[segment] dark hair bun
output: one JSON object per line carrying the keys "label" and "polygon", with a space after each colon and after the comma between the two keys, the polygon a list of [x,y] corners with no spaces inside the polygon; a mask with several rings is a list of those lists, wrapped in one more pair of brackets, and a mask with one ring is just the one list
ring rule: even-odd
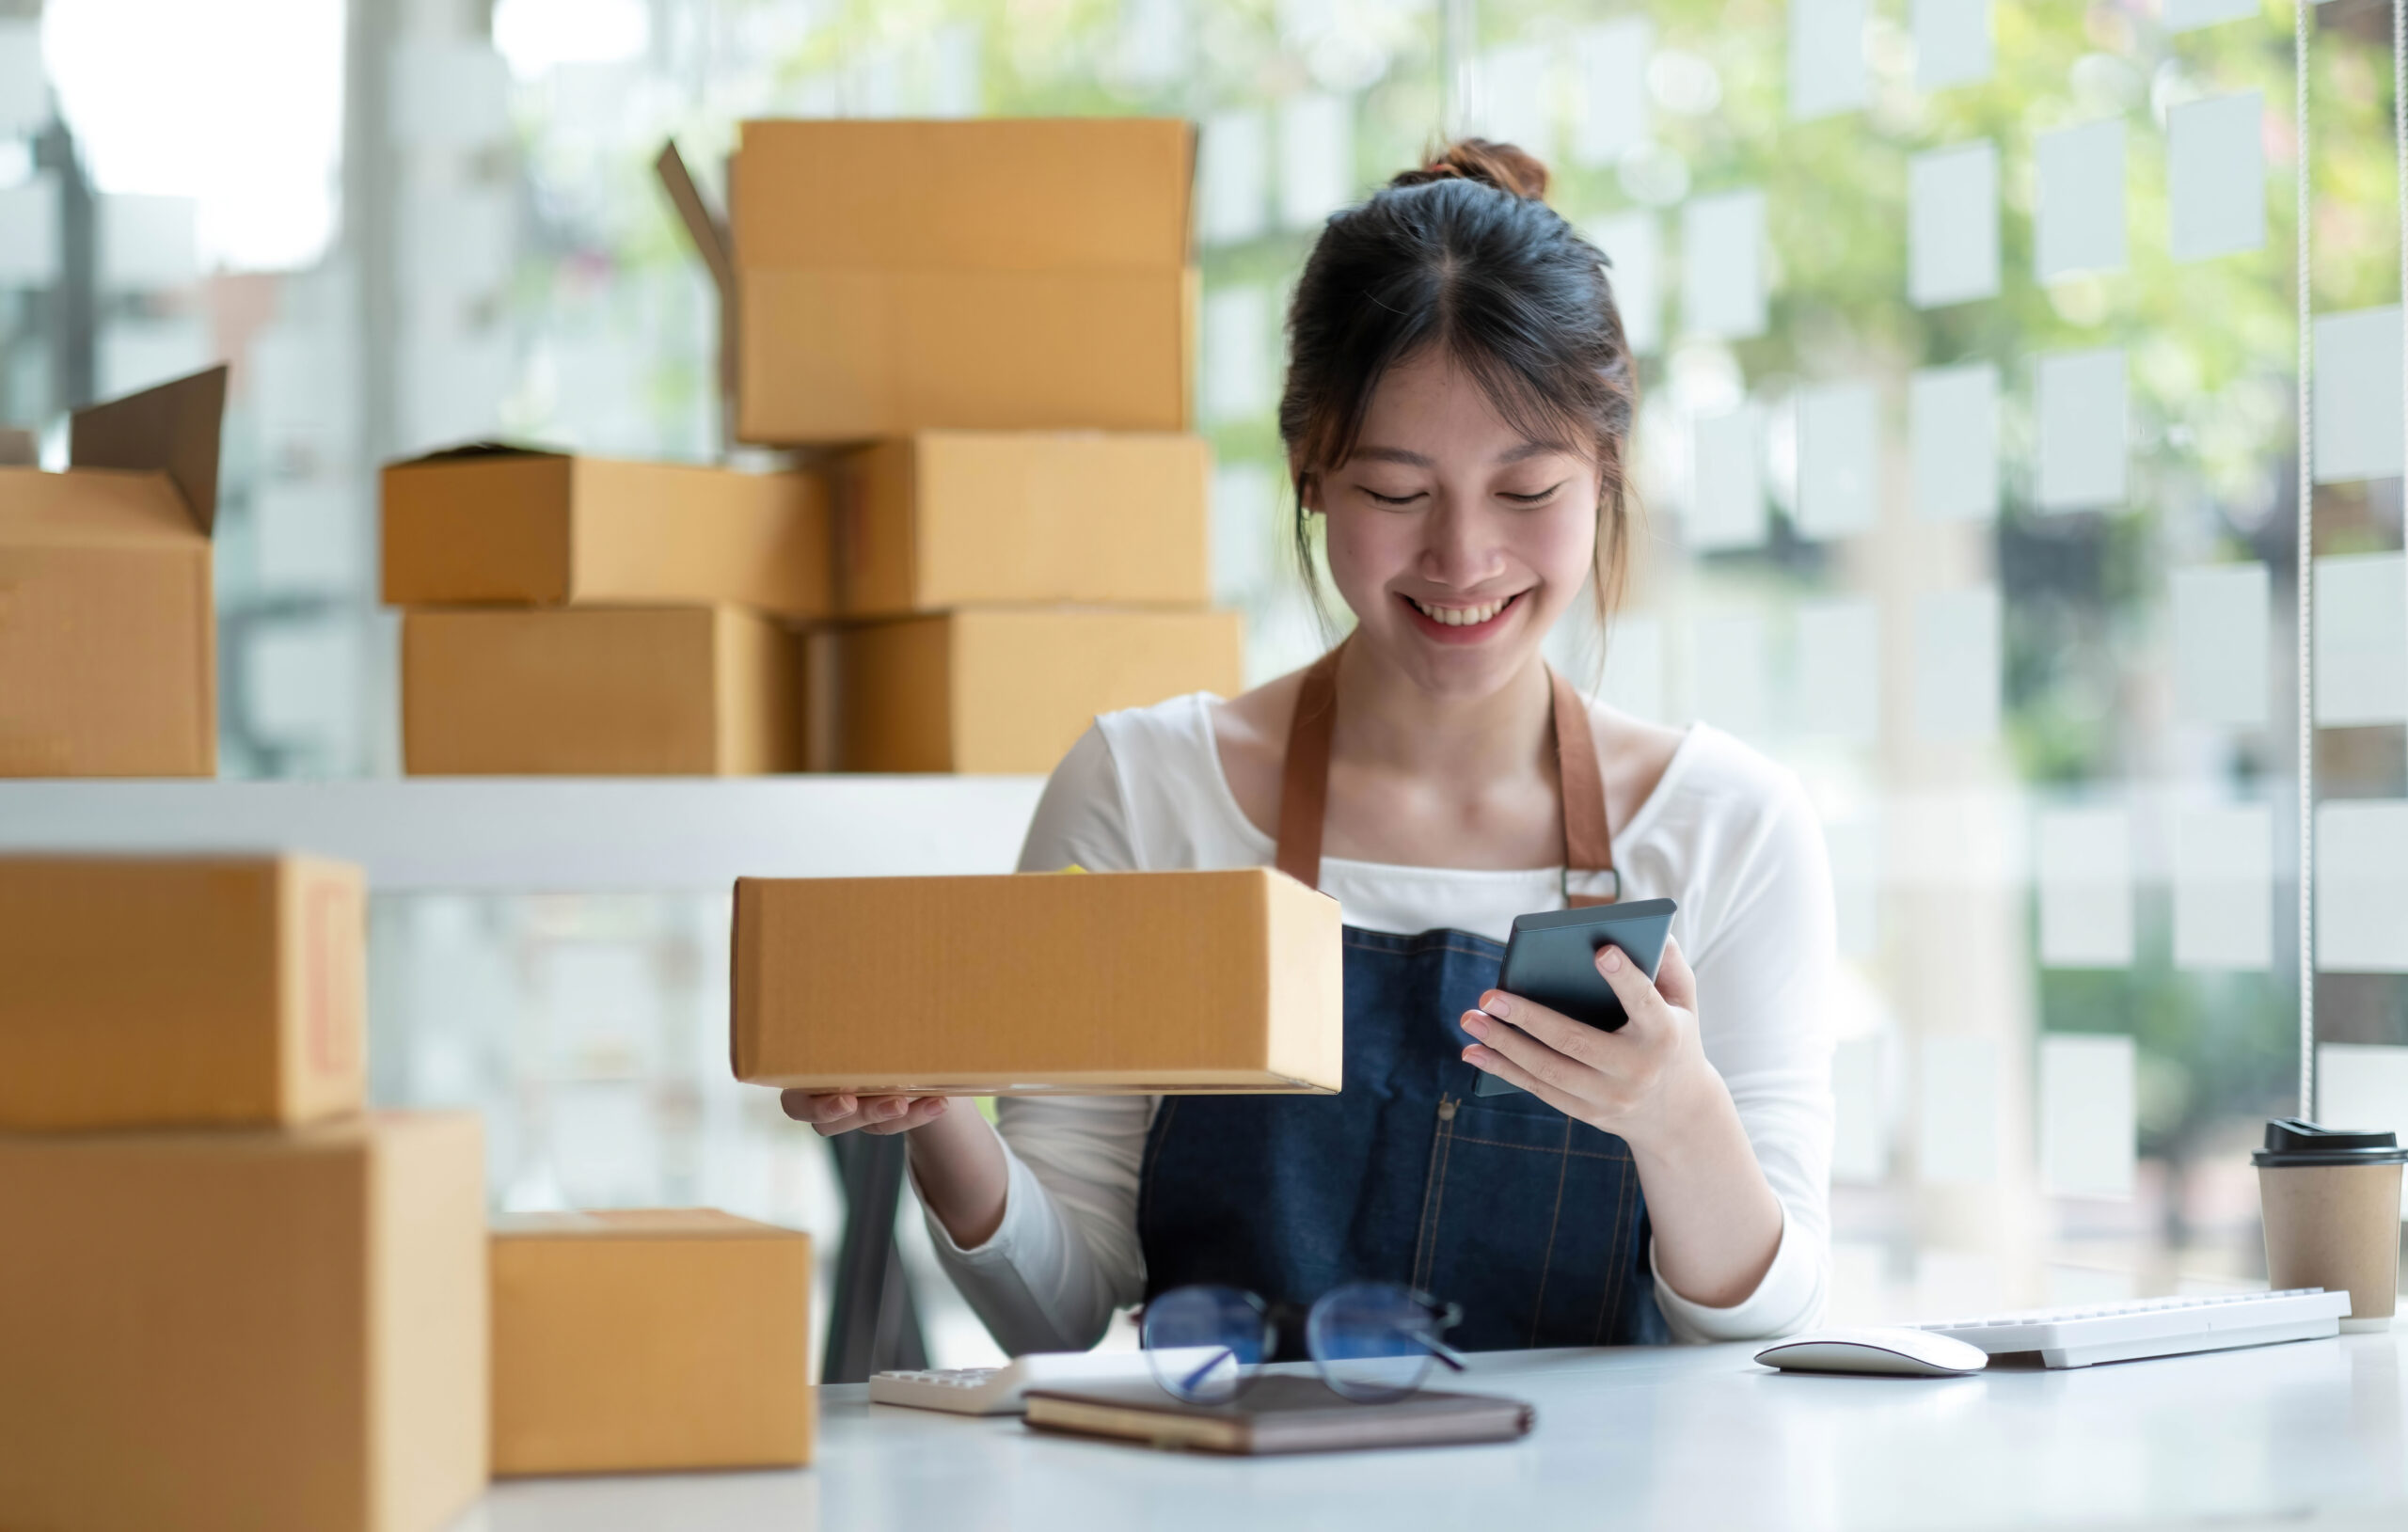
{"label": "dark hair bun", "polygon": [[1541,160],[1516,146],[1473,137],[1453,142],[1428,159],[1421,167],[1398,174],[1390,182],[1390,186],[1411,186],[1442,180],[1462,179],[1482,183],[1525,198],[1545,199],[1550,174]]}

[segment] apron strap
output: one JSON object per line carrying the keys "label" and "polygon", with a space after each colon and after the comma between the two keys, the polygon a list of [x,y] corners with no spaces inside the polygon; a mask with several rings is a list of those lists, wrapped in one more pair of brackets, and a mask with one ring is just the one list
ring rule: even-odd
{"label": "apron strap", "polygon": [[1328,766],[1336,710],[1336,676],[1343,641],[1305,671],[1290,728],[1283,768],[1275,867],[1307,886],[1318,889],[1327,791]]}
{"label": "apron strap", "polygon": [[[1318,888],[1327,796],[1328,766],[1336,712],[1336,681],[1342,642],[1304,671],[1291,719],[1284,762],[1275,866],[1307,886]],[[1549,666],[1553,730],[1557,750],[1565,848],[1565,898],[1568,908],[1612,903],[1615,896],[1570,892],[1570,876],[1612,873],[1613,865],[1603,783],[1587,709],[1575,687]]]}
{"label": "apron strap", "polygon": [[1614,892],[1604,894],[1572,893],[1569,881],[1574,873],[1601,874],[1614,871],[1603,782],[1587,707],[1575,687],[1549,666],[1565,847],[1564,898],[1568,908],[1611,904],[1619,896],[1619,874],[1613,877]]}

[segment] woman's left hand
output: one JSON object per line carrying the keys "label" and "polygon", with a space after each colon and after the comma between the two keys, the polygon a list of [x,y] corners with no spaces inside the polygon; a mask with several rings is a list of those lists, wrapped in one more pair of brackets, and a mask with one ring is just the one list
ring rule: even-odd
{"label": "woman's left hand", "polygon": [[1611,1033],[1573,1020],[1547,1007],[1500,990],[1483,992],[1479,1010],[1465,1013],[1460,1025],[1480,1042],[1463,1050],[1464,1061],[1527,1091],[1576,1119],[1640,1145],[1657,1143],[1699,1085],[1715,1078],[1700,1044],[1694,976],[1675,942],[1668,940],[1654,983],[1618,947],[1607,946],[1596,956],[1597,970],[1618,995],[1629,1020]]}

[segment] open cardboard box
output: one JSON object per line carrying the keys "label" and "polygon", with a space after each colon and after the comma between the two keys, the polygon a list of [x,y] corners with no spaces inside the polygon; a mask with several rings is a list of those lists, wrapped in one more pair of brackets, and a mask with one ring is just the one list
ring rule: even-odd
{"label": "open cardboard box", "polygon": [[115,777],[214,776],[216,768],[215,659],[212,550],[227,370],[223,365],[72,415],[68,471],[53,474],[29,466],[0,466],[0,777]]}
{"label": "open cardboard box", "polygon": [[721,376],[736,440],[776,447],[853,442],[930,429],[1181,431],[1190,414],[1198,276],[1192,262],[1189,209],[1196,139],[1190,122],[1152,118],[1011,118],[958,121],[745,121],[729,169],[728,222],[710,210],[672,143],[656,166],[721,293]]}

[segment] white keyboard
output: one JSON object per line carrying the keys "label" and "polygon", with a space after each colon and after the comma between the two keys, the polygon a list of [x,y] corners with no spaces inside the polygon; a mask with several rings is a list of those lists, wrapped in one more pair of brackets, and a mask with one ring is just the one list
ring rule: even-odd
{"label": "white keyboard", "polygon": [[1090,1351],[1026,1354],[1003,1366],[879,1372],[868,1381],[872,1402],[977,1415],[1018,1414],[1024,1410],[1022,1397],[1028,1388],[1151,1378],[1150,1361],[1144,1351]]}
{"label": "white keyboard", "polygon": [[2348,1292],[2302,1287],[2279,1291],[2162,1298],[1919,1323],[1909,1328],[1947,1335],[1993,1355],[2037,1352],[2046,1367],[2060,1368],[2336,1335],[2353,1305]]}

